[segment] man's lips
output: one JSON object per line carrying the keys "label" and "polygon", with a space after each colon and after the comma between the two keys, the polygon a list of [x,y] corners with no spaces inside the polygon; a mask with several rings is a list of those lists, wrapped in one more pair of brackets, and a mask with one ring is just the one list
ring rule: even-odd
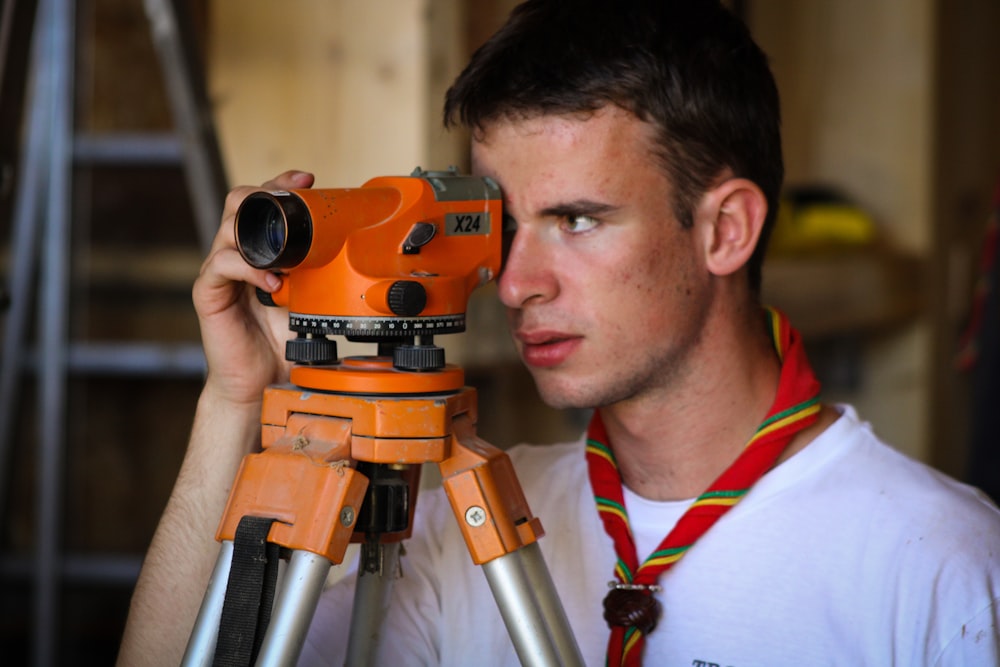
{"label": "man's lips", "polygon": [[555,331],[520,331],[515,333],[515,337],[521,345],[521,355],[525,363],[532,367],[545,368],[554,367],[564,362],[576,349],[582,342],[582,337]]}

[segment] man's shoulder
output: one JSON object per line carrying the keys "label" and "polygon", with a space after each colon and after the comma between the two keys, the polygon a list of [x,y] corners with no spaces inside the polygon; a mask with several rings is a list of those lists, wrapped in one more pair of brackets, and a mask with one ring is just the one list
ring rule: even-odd
{"label": "man's shoulder", "polygon": [[942,511],[962,508],[994,521],[1000,520],[1000,510],[983,492],[907,454],[881,440],[866,423],[860,421],[851,410],[844,414],[841,420],[850,436],[847,446],[846,466],[849,474],[860,483],[867,484],[878,496],[902,506],[914,506],[924,509],[934,507]]}
{"label": "man's shoulder", "polygon": [[932,558],[935,551],[943,551],[953,555],[963,552],[977,559],[1000,552],[1000,510],[984,493],[902,452],[879,439],[868,425],[858,420],[852,409],[848,410],[834,427],[841,430],[830,435],[838,436],[838,442],[826,444],[843,448],[842,455],[827,469],[825,478],[815,483],[836,491],[847,511],[858,521],[868,525],[874,533],[912,541],[915,552]]}

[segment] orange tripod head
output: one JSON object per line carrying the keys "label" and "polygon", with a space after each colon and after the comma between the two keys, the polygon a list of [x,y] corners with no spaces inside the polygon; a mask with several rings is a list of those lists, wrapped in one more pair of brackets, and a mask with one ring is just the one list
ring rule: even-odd
{"label": "orange tripod head", "polygon": [[386,343],[391,347],[424,336],[465,331],[465,310],[471,291],[497,276],[501,263],[501,197],[499,187],[490,179],[459,175],[454,169],[444,172],[429,172],[417,169],[409,177],[377,177],[354,189],[311,189],[253,193],[241,204],[236,217],[236,241],[243,258],[254,267],[273,269],[284,277],[283,285],[275,294],[258,293],[263,302],[289,308],[290,328],[300,336],[285,350],[289,360],[302,364],[326,364],[336,360],[335,349],[325,337],[340,334],[353,341]]}

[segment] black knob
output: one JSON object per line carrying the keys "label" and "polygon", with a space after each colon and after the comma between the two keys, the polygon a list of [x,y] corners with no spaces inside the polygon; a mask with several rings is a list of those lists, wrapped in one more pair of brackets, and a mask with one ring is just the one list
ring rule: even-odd
{"label": "black knob", "polygon": [[402,280],[394,282],[389,288],[387,294],[387,303],[391,311],[396,315],[406,317],[419,315],[426,306],[427,298],[426,290],[420,282]]}
{"label": "black knob", "polygon": [[443,369],[445,365],[445,352],[443,348],[431,345],[399,345],[393,349],[393,365],[396,369],[412,371],[430,371]]}
{"label": "black knob", "polygon": [[258,287],[259,288],[255,288],[258,301],[263,305],[270,307],[276,307],[277,304],[274,302],[272,294]]}
{"label": "black knob", "polygon": [[338,360],[338,353],[336,341],[321,337],[300,337],[286,341],[285,359],[296,363],[314,365],[332,364]]}

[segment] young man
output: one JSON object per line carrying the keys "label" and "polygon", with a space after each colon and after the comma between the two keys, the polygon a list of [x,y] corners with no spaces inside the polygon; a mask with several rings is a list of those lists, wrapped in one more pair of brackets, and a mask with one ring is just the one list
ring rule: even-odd
{"label": "young man", "polygon": [[[511,453],[532,509],[547,528],[541,546],[587,664],[711,665],[1000,665],[1000,511],[975,492],[882,445],[849,406],[823,406],[797,336],[785,319],[758,304],[760,266],[782,178],[777,95],[765,58],[740,23],[713,2],[622,2],[529,0],[475,57],[448,94],[445,117],[473,129],[473,171],[497,180],[516,231],[498,287],[515,342],[545,401],[559,407],[597,408],[586,439],[562,445],[514,448]],[[239,459],[253,447],[263,386],[284,379],[285,313],[259,308],[243,283],[272,291],[278,279],[245,266],[233,247],[233,212],[250,188],[231,194],[219,236],[194,290],[210,369],[183,469],[137,586],[122,656],[124,664],[177,663],[218,550],[211,537]],[[446,499],[425,492],[384,627],[379,664],[510,665],[518,661],[483,576],[471,562]],[[305,664],[341,664],[353,585],[349,579],[324,594],[302,657]],[[307,187],[312,176],[290,171],[264,187]]]}

